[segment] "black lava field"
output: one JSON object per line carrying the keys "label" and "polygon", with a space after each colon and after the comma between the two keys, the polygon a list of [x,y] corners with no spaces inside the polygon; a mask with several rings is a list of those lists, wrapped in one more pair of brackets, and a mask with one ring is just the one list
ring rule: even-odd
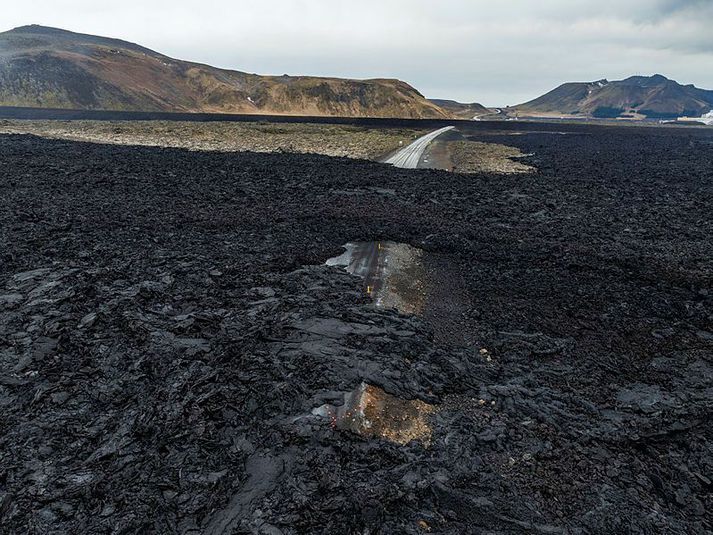
{"label": "black lava field", "polygon": [[[518,146],[538,172],[527,175],[461,175],[429,170],[405,171],[370,162],[315,156],[201,153],[170,149],[97,145],[0,135],[0,534],[115,533],[594,534],[708,533],[713,529],[713,131],[702,129],[583,127],[544,127],[522,135],[473,128],[470,138]],[[413,317],[374,308],[355,277],[323,263],[349,241],[391,240],[423,249],[434,264],[429,294],[440,300],[435,312]],[[430,444],[416,441],[403,445],[342,430],[311,412],[365,382],[400,398],[432,404]]]}

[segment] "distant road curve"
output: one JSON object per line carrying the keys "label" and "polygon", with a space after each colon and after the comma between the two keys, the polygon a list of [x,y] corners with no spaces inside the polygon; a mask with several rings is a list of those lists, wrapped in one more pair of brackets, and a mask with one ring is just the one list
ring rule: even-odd
{"label": "distant road curve", "polygon": [[384,162],[390,164],[396,167],[410,169],[416,169],[424,152],[430,143],[438,137],[446,132],[454,129],[454,126],[448,126],[430,133],[418,139],[414,142],[400,150]]}

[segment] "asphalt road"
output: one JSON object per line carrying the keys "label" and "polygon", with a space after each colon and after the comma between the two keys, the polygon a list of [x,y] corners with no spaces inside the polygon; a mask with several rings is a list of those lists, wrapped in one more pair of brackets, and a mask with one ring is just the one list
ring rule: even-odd
{"label": "asphalt road", "polygon": [[454,129],[454,126],[449,126],[437,130],[421,137],[411,144],[400,150],[384,162],[390,164],[396,167],[410,169],[415,169],[417,168],[425,150],[431,142],[444,133]]}
{"label": "asphalt road", "polygon": [[369,294],[378,292],[381,288],[384,282],[384,264],[387,260],[388,251],[388,247],[382,247],[381,242],[362,242],[358,243],[350,243],[345,246],[347,250],[340,256],[327,261],[327,265],[344,267],[349,273],[363,278],[365,286]]}

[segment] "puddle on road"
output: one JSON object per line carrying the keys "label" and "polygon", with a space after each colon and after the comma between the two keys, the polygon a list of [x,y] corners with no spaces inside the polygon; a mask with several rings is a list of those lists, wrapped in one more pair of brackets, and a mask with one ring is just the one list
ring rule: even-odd
{"label": "puddle on road", "polygon": [[405,400],[389,394],[377,387],[362,382],[356,390],[344,395],[344,404],[340,406],[324,405],[313,410],[314,415],[331,419],[332,425],[338,429],[351,432],[367,438],[381,438],[400,445],[404,445],[416,440],[428,447],[431,441],[432,431],[428,417],[435,412],[435,407],[420,400]]}
{"label": "puddle on road", "polygon": [[349,273],[363,278],[365,292],[373,298],[378,308],[394,309],[404,314],[419,314],[423,312],[426,299],[425,271],[423,265],[423,251],[405,244],[387,242],[359,242],[349,243],[344,246],[345,252],[341,255],[327,260],[326,265],[342,267]]}

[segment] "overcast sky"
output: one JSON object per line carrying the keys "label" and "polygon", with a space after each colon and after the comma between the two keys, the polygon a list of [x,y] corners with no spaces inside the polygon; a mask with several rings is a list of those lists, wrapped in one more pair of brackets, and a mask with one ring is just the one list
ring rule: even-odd
{"label": "overcast sky", "polygon": [[565,81],[590,81],[602,78],[617,79],[634,74],[660,73],[682,82],[713,89],[713,0],[198,0],[25,0],[2,0],[0,31],[32,23],[130,40],[173,57],[261,74],[326,75],[358,78],[395,77],[409,82],[430,98],[449,98],[492,105],[514,104],[529,100]]}

